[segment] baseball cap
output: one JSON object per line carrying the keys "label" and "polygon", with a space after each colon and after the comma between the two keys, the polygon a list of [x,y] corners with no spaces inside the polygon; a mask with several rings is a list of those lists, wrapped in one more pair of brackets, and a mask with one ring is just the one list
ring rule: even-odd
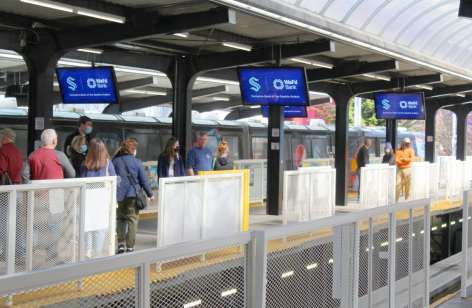
{"label": "baseball cap", "polygon": [[403,139],[403,142],[406,143],[411,143],[411,142],[410,138],[407,137]]}

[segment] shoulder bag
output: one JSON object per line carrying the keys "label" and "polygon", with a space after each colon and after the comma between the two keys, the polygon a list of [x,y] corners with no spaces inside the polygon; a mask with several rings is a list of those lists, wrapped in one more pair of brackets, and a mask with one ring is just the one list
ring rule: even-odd
{"label": "shoulder bag", "polygon": [[140,185],[136,182],[134,178],[131,174],[128,167],[128,166],[125,160],[124,164],[128,174],[127,175],[128,179],[130,183],[134,188],[136,195],[136,205],[138,210],[142,210],[146,208],[147,206],[147,197]]}

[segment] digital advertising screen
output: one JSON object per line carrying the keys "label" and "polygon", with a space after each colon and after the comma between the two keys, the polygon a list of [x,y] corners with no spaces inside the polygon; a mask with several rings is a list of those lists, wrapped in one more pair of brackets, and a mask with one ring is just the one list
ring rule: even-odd
{"label": "digital advertising screen", "polygon": [[56,68],[56,73],[64,105],[65,104],[114,104],[119,102],[119,93],[116,87],[116,79],[113,67],[105,66],[100,67],[83,67],[61,68]]}
{"label": "digital advertising screen", "polygon": [[309,94],[307,85],[305,69],[301,67],[240,67],[238,72],[242,101],[248,105],[271,105],[294,106],[305,106],[309,105]]}
{"label": "digital advertising screen", "polygon": [[376,115],[378,119],[393,119],[416,120],[422,120],[425,118],[424,107],[424,94],[420,92],[399,93],[393,92],[391,93],[375,93],[375,99]]}
{"label": "digital advertising screen", "polygon": [[[284,109],[284,117],[287,118],[302,118],[307,117],[307,111],[305,106],[285,106]],[[264,117],[268,117],[269,115],[269,106],[261,106],[262,113]]]}

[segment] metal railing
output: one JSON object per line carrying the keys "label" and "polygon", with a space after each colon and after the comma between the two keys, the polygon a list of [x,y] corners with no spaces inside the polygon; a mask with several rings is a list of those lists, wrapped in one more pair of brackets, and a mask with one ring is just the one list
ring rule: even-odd
{"label": "metal railing", "polygon": [[[314,221],[286,225],[249,233],[242,233],[229,237],[176,245],[87,261],[29,273],[16,274],[0,278],[0,297],[19,305],[24,304],[91,307],[100,306],[139,307],[295,307],[399,307],[424,307],[428,305],[429,295],[429,242],[430,216],[430,199],[423,199],[385,207],[381,207],[319,219]],[[201,255],[207,256],[203,261]]]}

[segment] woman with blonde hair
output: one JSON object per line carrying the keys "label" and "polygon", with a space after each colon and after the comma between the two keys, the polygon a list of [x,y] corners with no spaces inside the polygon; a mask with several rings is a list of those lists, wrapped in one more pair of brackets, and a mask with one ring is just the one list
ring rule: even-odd
{"label": "woman with blonde hair", "polygon": [[[80,177],[92,177],[115,176],[116,174],[107,149],[103,141],[96,139],[92,139],[89,144],[87,153],[85,160],[80,169]],[[89,258],[105,256],[106,254],[106,248],[104,244],[106,232],[106,228],[101,230],[98,230],[86,232],[87,244],[87,250],[86,254]],[[73,141],[72,146],[73,148]]]}
{"label": "woman with blonde hair", "polygon": [[133,253],[138,225],[139,211],[145,208],[147,200],[145,194],[149,198],[153,199],[153,194],[150,186],[148,182],[144,167],[141,161],[136,158],[138,143],[135,138],[127,138],[123,143],[113,159],[113,163],[117,174],[121,178],[117,188],[117,199],[118,203],[117,216],[117,227],[118,253],[129,252]]}
{"label": "woman with blonde hair", "polygon": [[67,154],[75,171],[76,177],[80,177],[81,171],[81,167],[85,160],[88,151],[88,147],[87,140],[86,136],[78,135],[72,139],[70,146],[67,149]]}
{"label": "woman with blonde hair", "polygon": [[230,152],[228,142],[224,140],[218,145],[217,152],[214,163],[214,170],[229,170],[233,169],[233,162],[230,156]]}

